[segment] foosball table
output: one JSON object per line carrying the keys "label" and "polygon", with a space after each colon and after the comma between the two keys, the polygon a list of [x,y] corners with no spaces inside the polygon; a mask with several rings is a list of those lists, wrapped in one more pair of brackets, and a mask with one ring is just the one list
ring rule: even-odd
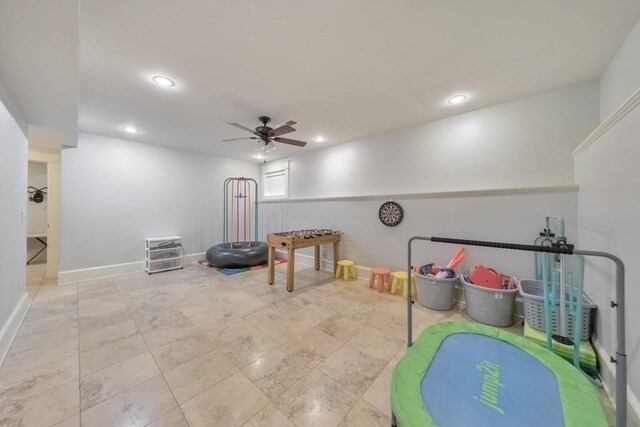
{"label": "foosball table", "polygon": [[273,285],[275,278],[275,257],[277,249],[287,249],[287,289],[290,293],[294,288],[295,249],[315,246],[315,271],[320,270],[320,245],[327,244],[333,244],[334,274],[337,267],[337,263],[339,259],[339,244],[342,233],[338,231],[322,229],[311,229],[309,230],[301,230],[277,233],[268,234],[268,284]]}

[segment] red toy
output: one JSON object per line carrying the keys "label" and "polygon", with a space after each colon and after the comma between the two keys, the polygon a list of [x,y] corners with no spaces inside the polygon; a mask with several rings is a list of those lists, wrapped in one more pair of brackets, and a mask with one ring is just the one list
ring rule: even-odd
{"label": "red toy", "polygon": [[471,269],[471,272],[469,278],[472,283],[479,286],[496,289],[503,289],[503,276],[499,273],[492,269],[481,265],[477,265]]}

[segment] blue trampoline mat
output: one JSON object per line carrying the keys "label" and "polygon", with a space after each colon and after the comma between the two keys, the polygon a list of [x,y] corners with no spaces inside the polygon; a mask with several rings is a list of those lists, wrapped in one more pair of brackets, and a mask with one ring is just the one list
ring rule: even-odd
{"label": "blue trampoline mat", "polygon": [[564,421],[558,386],[554,373],[527,352],[507,342],[483,335],[471,333],[456,333],[443,340],[420,384],[423,404],[437,426],[511,427],[516,426],[564,426]]}

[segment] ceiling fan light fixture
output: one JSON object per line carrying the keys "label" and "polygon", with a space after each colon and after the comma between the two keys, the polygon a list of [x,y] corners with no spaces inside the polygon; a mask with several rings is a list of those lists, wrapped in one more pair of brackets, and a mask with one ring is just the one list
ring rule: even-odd
{"label": "ceiling fan light fixture", "polygon": [[275,143],[272,141],[268,143],[262,140],[259,140],[257,144],[259,150],[265,153],[271,152],[275,150],[276,148]]}
{"label": "ceiling fan light fixture", "polygon": [[234,122],[228,122],[226,123],[251,134],[253,136],[246,137],[224,139],[223,142],[233,141],[247,139],[257,140],[257,146],[259,150],[265,153],[275,150],[277,146],[274,142],[298,147],[302,147],[306,146],[307,142],[280,136],[289,134],[297,130],[291,125],[298,123],[293,120],[289,120],[273,128],[266,125],[272,120],[267,116],[262,116],[258,118],[263,125],[253,129]]}

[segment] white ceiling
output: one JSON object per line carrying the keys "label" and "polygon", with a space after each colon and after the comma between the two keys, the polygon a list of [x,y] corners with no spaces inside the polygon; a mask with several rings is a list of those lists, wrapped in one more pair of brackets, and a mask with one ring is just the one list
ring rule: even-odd
{"label": "white ceiling", "polygon": [[[220,139],[245,136],[243,132],[224,123],[232,120],[255,128],[258,115],[271,115],[276,123],[290,118],[299,121],[298,132],[286,136],[309,141],[316,134],[326,135],[330,140],[324,144],[310,143],[304,149],[280,145],[272,157],[277,158],[471,110],[531,94],[599,77],[640,15],[640,3],[636,0],[487,0],[319,1],[277,0],[253,2],[209,0],[178,2],[167,0],[82,0],[80,26],[80,129],[123,138],[122,125],[131,123],[143,131],[131,139],[248,160],[257,151],[253,141],[222,143]],[[163,90],[149,81],[152,74],[163,74],[176,79],[177,87]],[[469,94],[470,101],[456,108],[446,104],[447,97],[459,93]]]}
{"label": "white ceiling", "polygon": [[78,0],[0,0],[0,84],[4,87],[5,95],[11,99],[4,101],[11,104],[12,113],[16,115],[24,131],[28,133],[30,145],[50,147],[64,145],[75,146],[77,142],[78,102],[78,69],[79,65],[78,28],[79,23]]}

